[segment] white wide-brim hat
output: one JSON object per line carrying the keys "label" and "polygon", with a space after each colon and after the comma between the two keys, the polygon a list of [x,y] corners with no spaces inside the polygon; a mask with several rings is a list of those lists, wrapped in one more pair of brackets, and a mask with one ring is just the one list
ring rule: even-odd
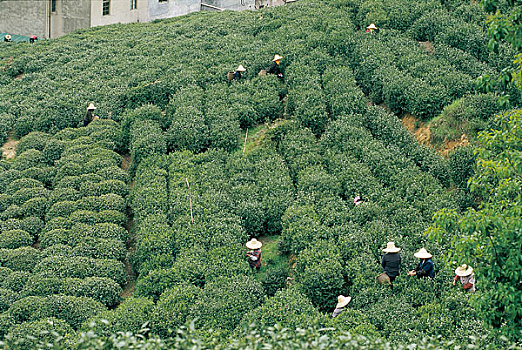
{"label": "white wide-brim hat", "polygon": [[401,249],[402,248],[396,247],[394,242],[388,242],[386,248],[382,250],[383,252],[390,253],[396,253],[400,251]]}
{"label": "white wide-brim hat", "polygon": [[92,103],[91,102],[87,108],[87,110],[95,110],[96,108],[94,104]]}
{"label": "white wide-brim hat", "polygon": [[470,266],[465,265],[467,264],[463,264],[463,265],[458,267],[455,271],[455,274],[458,276],[463,277],[471,275],[473,272],[473,268]]}
{"label": "white wide-brim hat", "polygon": [[240,64],[236,70],[236,71],[243,72],[247,70],[241,65]]}
{"label": "white wide-brim hat", "polygon": [[425,248],[421,248],[418,252],[414,254],[415,257],[421,259],[428,259],[432,257],[432,254],[428,253],[426,249]]}
{"label": "white wide-brim hat", "polygon": [[373,30],[377,29],[377,28],[374,23],[371,23],[368,27],[367,25],[367,29],[375,29]]}
{"label": "white wide-brim hat", "polygon": [[262,247],[262,243],[255,238],[252,238],[251,240],[246,243],[246,247],[250,249],[258,249]]}
{"label": "white wide-brim hat", "polygon": [[12,38],[11,35],[7,34],[6,36],[5,34],[5,39],[10,40]]}
{"label": "white wide-brim hat", "polygon": [[349,296],[346,297],[342,295],[339,295],[338,298],[338,302],[336,307],[339,308],[343,307],[349,304],[352,298]]}
{"label": "white wide-brim hat", "polygon": [[275,54],[274,59],[271,61],[275,61],[273,62],[281,60],[283,57],[277,54]]}

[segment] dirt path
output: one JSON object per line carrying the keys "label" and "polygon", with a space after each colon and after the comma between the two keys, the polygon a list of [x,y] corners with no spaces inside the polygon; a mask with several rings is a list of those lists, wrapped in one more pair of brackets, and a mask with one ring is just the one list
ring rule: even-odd
{"label": "dirt path", "polygon": [[13,159],[16,155],[16,149],[19,141],[16,139],[13,132],[11,132],[8,137],[8,139],[6,143],[1,147],[2,155],[4,158],[9,159]]}

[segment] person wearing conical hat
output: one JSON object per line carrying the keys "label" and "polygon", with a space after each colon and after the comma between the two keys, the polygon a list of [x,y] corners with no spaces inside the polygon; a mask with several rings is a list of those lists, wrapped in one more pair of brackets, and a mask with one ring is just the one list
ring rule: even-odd
{"label": "person wearing conical hat", "polygon": [[249,250],[246,255],[247,255],[251,269],[254,270],[254,268],[258,271],[260,270],[261,266],[261,251],[262,243],[255,238],[252,238],[251,240],[246,243],[246,247],[251,250]]}
{"label": "person wearing conical hat", "polygon": [[346,297],[342,295],[339,295],[338,298],[338,302],[335,309],[332,314],[333,319],[334,318],[337,317],[340,313],[344,311],[346,306],[349,304],[352,298],[349,296]]}
{"label": "person wearing conical hat", "polygon": [[400,252],[401,248],[395,246],[395,242],[388,242],[386,247],[382,250],[385,254],[382,258],[382,262],[381,264],[384,269],[386,275],[388,275],[390,279],[390,282],[393,282],[398,275],[400,274],[401,258]]}
{"label": "person wearing conical hat", "polygon": [[472,293],[476,292],[474,274],[473,269],[472,267],[465,264],[464,264],[460,266],[455,270],[456,277],[455,275],[453,282],[454,287],[459,279],[462,284],[463,289],[467,290]]}
{"label": "person wearing conical hat", "polygon": [[32,35],[29,40],[30,43],[33,43],[38,39],[36,35]]}
{"label": "person wearing conical hat", "polygon": [[94,115],[94,110],[96,110],[96,108],[94,104],[92,103],[91,102],[87,108],[87,111],[84,118],[83,123],[84,121],[84,126],[86,126],[91,122],[96,119],[98,119],[98,117]]}
{"label": "person wearing conical hat", "polygon": [[281,80],[283,78],[283,74],[281,70],[280,64],[281,60],[283,57],[277,54],[275,54],[274,58],[273,58],[271,66],[267,72],[269,74],[274,74],[278,76]]}
{"label": "person wearing conical hat", "polygon": [[242,77],[242,73],[246,71],[246,69],[241,65],[239,65],[234,72],[233,76],[233,80],[235,80],[239,81]]}
{"label": "person wearing conical hat", "polygon": [[409,276],[416,276],[419,278],[429,277],[430,278],[434,278],[435,275],[434,264],[432,260],[432,254],[428,253],[425,248],[421,248],[418,252],[413,255],[421,260],[418,265],[414,270],[409,271]]}
{"label": "person wearing conical hat", "polygon": [[371,23],[371,24],[367,26],[366,31],[366,33],[372,34],[378,29],[374,23]]}
{"label": "person wearing conical hat", "polygon": [[11,42],[12,40],[12,39],[11,35],[7,34],[4,36],[4,42]]}

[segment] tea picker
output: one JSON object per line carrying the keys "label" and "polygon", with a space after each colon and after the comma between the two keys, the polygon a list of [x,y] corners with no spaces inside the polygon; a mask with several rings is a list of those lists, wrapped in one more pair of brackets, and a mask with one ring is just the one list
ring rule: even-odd
{"label": "tea picker", "polygon": [[334,318],[344,311],[345,311],[345,307],[349,304],[352,298],[349,296],[346,297],[342,295],[339,295],[338,298],[338,302],[335,309],[332,314],[333,319]]}
{"label": "tea picker", "polygon": [[434,278],[435,274],[434,268],[434,264],[432,260],[432,254],[428,253],[425,248],[421,248],[418,252],[413,255],[421,260],[415,269],[408,272],[408,276],[417,276],[418,278],[422,278],[426,277],[430,278]]}
{"label": "tea picker", "polygon": [[454,278],[453,283],[454,287],[459,279],[462,285],[463,289],[473,293],[476,291],[475,284],[473,269],[472,267],[465,264],[459,266],[455,271],[456,276]]}
{"label": "tea picker", "polygon": [[96,110],[96,108],[94,104],[92,103],[91,102],[87,108],[87,111],[84,118],[83,123],[84,123],[84,127],[86,126],[94,120],[99,119],[99,117],[94,115],[94,110]]}
{"label": "tea picker", "polygon": [[4,36],[4,42],[11,42],[12,40],[12,39],[11,35],[7,34]]}
{"label": "tea picker", "polygon": [[374,23],[370,23],[372,24],[368,25],[366,29],[366,33],[370,34],[374,34],[374,31],[377,31],[378,29]]}
{"label": "tea picker", "polygon": [[283,57],[277,54],[275,54],[274,58],[273,58],[271,66],[267,72],[269,74],[273,74],[277,75],[278,78],[283,79],[283,74],[281,70],[280,64],[281,60]]}
{"label": "tea picker", "polygon": [[248,258],[250,267],[253,272],[254,268],[258,271],[260,270],[261,266],[261,251],[262,243],[255,238],[252,238],[251,240],[246,243],[246,247],[251,250],[249,250],[246,254]]}
{"label": "tea picker", "polygon": [[377,279],[381,284],[386,283],[390,285],[400,273],[401,257],[400,253],[401,248],[395,246],[394,242],[388,242],[386,248],[382,250],[385,254],[382,258],[381,265],[384,269],[384,273],[378,276]]}
{"label": "tea picker", "polygon": [[239,81],[242,77],[242,73],[246,71],[246,69],[241,65],[240,65],[235,69],[237,70],[228,72],[227,77],[228,81],[230,82],[234,80]]}

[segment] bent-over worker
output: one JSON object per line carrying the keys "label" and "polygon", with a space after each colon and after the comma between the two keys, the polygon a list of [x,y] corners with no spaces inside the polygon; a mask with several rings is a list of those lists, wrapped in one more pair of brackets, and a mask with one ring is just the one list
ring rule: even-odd
{"label": "bent-over worker", "polygon": [[283,57],[277,54],[275,54],[274,58],[272,61],[272,62],[271,66],[267,72],[269,74],[274,74],[278,76],[281,80],[283,78],[283,74],[281,70],[280,63],[280,62]]}
{"label": "bent-over worker", "polygon": [[421,260],[418,265],[414,270],[409,271],[409,276],[416,276],[419,278],[428,277],[432,279],[435,275],[434,266],[432,259],[432,254],[428,253],[425,248],[421,248],[418,252],[413,255]]}
{"label": "bent-over worker", "polygon": [[233,76],[233,80],[235,80],[239,81],[242,77],[242,73],[246,71],[246,69],[241,65],[239,65],[234,72]]}
{"label": "bent-over worker", "polygon": [[246,243],[246,247],[251,250],[246,253],[247,257],[248,256],[250,267],[253,271],[255,267],[258,272],[260,270],[261,266],[261,251],[262,243],[255,238],[252,238],[251,240]]}
{"label": "bent-over worker", "polygon": [[464,264],[460,266],[455,270],[456,277],[455,275],[453,282],[454,287],[459,279],[462,284],[463,289],[464,289],[472,293],[476,292],[475,283],[473,268],[470,266],[466,266],[468,265]]}
{"label": "bent-over worker", "polygon": [[334,318],[337,317],[340,313],[344,311],[346,306],[348,305],[352,298],[350,296],[344,297],[343,295],[339,295],[338,298],[338,302],[335,309],[332,314],[333,319]]}

